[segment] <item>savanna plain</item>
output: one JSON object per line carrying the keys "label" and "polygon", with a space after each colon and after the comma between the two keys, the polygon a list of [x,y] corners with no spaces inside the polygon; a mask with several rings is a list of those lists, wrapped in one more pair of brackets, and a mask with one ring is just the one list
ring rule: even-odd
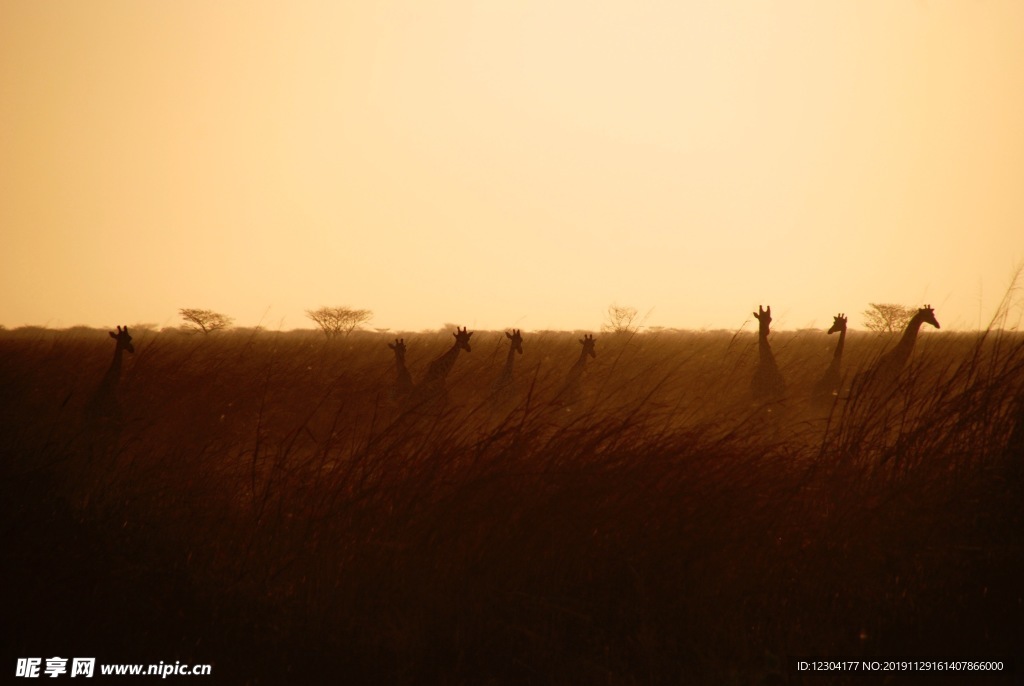
{"label": "savanna plain", "polygon": [[[896,338],[850,330],[839,394],[811,403],[810,390],[831,360],[836,337],[810,330],[772,334],[772,348],[788,390],[780,401],[752,402],[751,381],[758,359],[756,333],[668,331],[597,335],[596,352],[571,403],[558,401],[559,389],[580,353],[582,333],[525,331],[511,386],[496,397],[490,387],[505,363],[509,340],[502,332],[477,331],[447,377],[447,400],[416,407],[395,397],[395,335],[357,331],[331,340],[312,332],[227,331],[204,336],[133,328],[134,354],[124,354],[115,416],[91,421],[86,407],[110,362],[113,343],[105,330],[0,330],[0,397],[7,665],[18,657],[95,656],[103,661],[210,663],[214,675],[181,683],[595,684],[778,684],[871,683],[863,674],[798,672],[796,657],[867,659],[877,657],[1003,660],[1012,672],[960,675],[889,674],[885,683],[1011,683],[1024,674],[1024,336],[1001,330],[923,333],[898,383],[860,394],[855,380]],[[454,341],[448,331],[403,334],[413,380]]]}

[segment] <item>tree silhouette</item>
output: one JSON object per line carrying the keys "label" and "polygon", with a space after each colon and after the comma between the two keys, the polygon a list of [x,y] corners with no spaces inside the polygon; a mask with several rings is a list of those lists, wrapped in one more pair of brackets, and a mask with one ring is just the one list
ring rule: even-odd
{"label": "tree silhouette", "polygon": [[319,326],[329,340],[341,333],[347,335],[361,324],[371,319],[373,315],[372,311],[363,309],[355,309],[347,307],[322,307],[315,310],[306,310],[306,315]]}
{"label": "tree silhouette", "polygon": [[628,306],[621,306],[613,304],[608,307],[608,317],[606,322],[602,326],[602,331],[617,333],[630,333],[635,332],[637,327],[633,325],[638,313],[636,308]]}
{"label": "tree silhouette", "polygon": [[897,304],[891,304],[869,303],[869,308],[862,313],[865,318],[865,325],[869,330],[881,333],[901,331],[906,325],[916,312],[916,309]]}
{"label": "tree silhouette", "polygon": [[226,315],[205,309],[191,308],[181,308],[179,313],[186,323],[186,327],[196,332],[200,332],[207,334],[219,330],[227,328],[232,324],[234,320]]}

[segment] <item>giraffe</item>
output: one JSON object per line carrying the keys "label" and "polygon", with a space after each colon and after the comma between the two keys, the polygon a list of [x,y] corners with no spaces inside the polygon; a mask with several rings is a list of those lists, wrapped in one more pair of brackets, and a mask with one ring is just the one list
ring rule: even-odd
{"label": "giraffe", "polygon": [[522,336],[520,330],[514,328],[512,333],[505,332],[506,337],[510,340],[510,346],[504,367],[500,375],[495,381],[492,387],[492,395],[496,398],[506,392],[512,384],[515,355],[523,353],[522,344]]}
{"label": "giraffe", "polygon": [[595,348],[596,340],[591,334],[585,334],[584,338],[578,339],[582,347],[579,357],[570,370],[566,380],[556,399],[559,404],[569,406],[579,402],[582,396],[582,379],[586,369],[588,356],[592,358],[596,358]]}
{"label": "giraffe", "polygon": [[388,347],[394,351],[397,377],[393,390],[394,397],[397,399],[404,399],[412,392],[414,385],[410,374],[405,363],[406,346],[403,339],[395,339],[395,343],[388,343]]}
{"label": "giraffe", "polygon": [[839,333],[839,340],[834,352],[832,361],[824,374],[815,385],[812,396],[813,400],[820,403],[831,402],[838,394],[841,383],[840,368],[847,330],[847,318],[845,314],[841,313],[834,317],[834,322],[827,334]]}
{"label": "giraffe", "polygon": [[109,336],[115,340],[115,347],[112,362],[103,377],[97,389],[89,400],[86,409],[87,418],[92,422],[115,421],[120,421],[121,409],[117,396],[117,390],[120,380],[124,350],[134,354],[134,347],[127,326],[117,326],[117,333],[109,332]]}
{"label": "giraffe", "polygon": [[758,340],[759,360],[758,366],[751,383],[751,391],[755,400],[778,400],[785,394],[785,383],[779,371],[768,341],[769,329],[772,320],[770,306],[763,310],[759,304],[759,311],[753,313],[759,324]]}
{"label": "giraffe", "polygon": [[867,374],[867,379],[872,384],[883,384],[890,385],[894,383],[909,359],[913,350],[921,325],[927,323],[939,330],[940,326],[935,317],[933,308],[927,304],[917,312],[909,321],[900,340],[895,347],[884,354],[877,363]]}
{"label": "giraffe", "polygon": [[414,393],[418,400],[422,401],[437,400],[445,400],[447,396],[445,381],[453,366],[460,350],[471,352],[470,341],[473,332],[468,332],[464,326],[461,330],[456,326],[456,331],[453,335],[455,339],[453,346],[430,364],[424,376],[414,389]]}

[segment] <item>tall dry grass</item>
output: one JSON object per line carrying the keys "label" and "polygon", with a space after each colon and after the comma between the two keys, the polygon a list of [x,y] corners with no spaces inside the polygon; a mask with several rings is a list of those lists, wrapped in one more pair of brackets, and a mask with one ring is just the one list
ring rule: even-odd
{"label": "tall dry grass", "polygon": [[[204,337],[138,331],[119,391],[124,413],[117,427],[84,424],[81,411],[109,361],[110,341],[102,331],[0,331],[4,508],[11,656],[94,655],[106,661],[212,662],[217,683],[322,683],[333,675],[348,683],[826,683],[793,671],[791,655],[992,657],[1010,662],[1024,647],[1024,547],[1021,540],[1021,434],[1024,428],[1024,337],[995,329],[977,334],[924,333],[901,383],[890,389],[862,390],[857,378],[890,341],[850,331],[844,389],[830,406],[811,406],[809,391],[830,360],[832,340],[822,332],[777,333],[771,343],[790,390],[786,401],[762,407],[750,402],[749,382],[758,358],[754,334],[671,332],[630,336],[600,335],[580,402],[567,408],[554,400],[579,350],[576,333],[528,334],[510,397],[496,400],[488,394],[507,352],[503,334],[479,332],[450,375],[448,404],[415,408],[393,400],[394,361],[385,337],[363,333],[329,342],[307,333],[240,332]],[[405,335],[414,380],[451,342],[450,333]]]}

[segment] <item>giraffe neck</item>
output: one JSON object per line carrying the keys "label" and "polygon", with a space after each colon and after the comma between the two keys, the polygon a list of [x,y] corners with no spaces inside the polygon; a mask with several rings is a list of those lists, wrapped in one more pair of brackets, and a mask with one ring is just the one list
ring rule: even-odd
{"label": "giraffe neck", "polygon": [[123,353],[123,349],[119,344],[115,349],[111,366],[107,374],[111,374],[119,375],[122,367]]}
{"label": "giraffe neck", "polygon": [[758,344],[760,364],[774,364],[774,357],[769,343],[767,337],[767,331],[761,330],[759,334]]}
{"label": "giraffe neck", "polygon": [[845,343],[846,332],[846,328],[841,328],[839,334],[840,332],[839,340],[834,352],[833,359],[833,364],[837,365],[840,363]]}
{"label": "giraffe neck", "polygon": [[105,391],[112,390],[118,384],[122,367],[123,353],[123,349],[119,344],[115,349],[112,361],[110,366],[105,374],[101,383],[101,389]]}
{"label": "giraffe neck", "polygon": [[840,334],[838,343],[834,351],[832,360],[823,378],[823,379],[838,378],[841,365],[841,359],[845,343],[846,329],[844,328],[839,331]]}
{"label": "giraffe neck", "polygon": [[581,353],[579,358],[570,371],[569,378],[573,381],[579,380],[585,370],[587,363],[587,354],[585,350],[581,352]]}
{"label": "giraffe neck", "polygon": [[452,348],[431,363],[426,377],[428,381],[444,380],[452,369],[459,352],[459,346],[457,341]]}
{"label": "giraffe neck", "polygon": [[516,352],[514,346],[510,346],[504,366],[501,373],[492,385],[492,393],[500,393],[506,391],[512,384],[514,359]]}
{"label": "giraffe neck", "polygon": [[98,386],[88,401],[86,413],[89,418],[94,421],[116,418],[120,415],[120,406],[117,398],[123,355],[123,348],[119,344],[115,349],[111,364],[105,373]]}
{"label": "giraffe neck", "polygon": [[924,319],[916,314],[908,323],[903,335],[898,343],[889,355],[890,359],[901,367],[908,360],[912,352],[921,326]]}
{"label": "giraffe neck", "polygon": [[514,347],[510,346],[506,361],[501,374],[496,385],[501,386],[506,385],[512,378],[514,362],[516,352]]}
{"label": "giraffe neck", "polygon": [[404,387],[412,385],[411,375],[407,369],[405,362],[404,357],[396,353],[396,360],[397,380],[399,387]]}
{"label": "giraffe neck", "polygon": [[564,384],[558,396],[558,401],[563,404],[571,405],[579,401],[581,397],[583,382],[583,375],[585,371],[587,363],[587,354],[586,349],[583,349],[578,360],[574,364],[571,368]]}
{"label": "giraffe neck", "polygon": [[785,392],[785,384],[780,374],[770,346],[767,339],[767,332],[766,328],[759,331],[759,364],[752,380],[752,390],[756,399],[767,399],[781,397]]}

